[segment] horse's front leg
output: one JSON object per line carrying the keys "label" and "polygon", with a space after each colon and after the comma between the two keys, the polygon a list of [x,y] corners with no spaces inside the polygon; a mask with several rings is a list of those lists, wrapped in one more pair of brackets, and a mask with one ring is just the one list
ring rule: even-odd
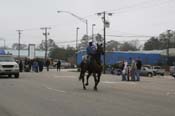
{"label": "horse's front leg", "polygon": [[92,73],[90,72],[88,72],[88,74],[86,78],[86,84],[84,85],[88,86],[89,84],[89,77],[90,77]]}
{"label": "horse's front leg", "polygon": [[97,78],[96,89],[100,81],[101,75],[101,73],[98,73]]}
{"label": "horse's front leg", "polygon": [[96,81],[98,81],[95,73],[93,73],[94,80],[95,84],[94,86],[94,90],[97,91],[97,86],[98,82]]}
{"label": "horse's front leg", "polygon": [[85,74],[85,72],[81,70],[79,78],[79,80],[82,80],[83,87],[84,91],[86,88],[84,82],[85,78],[84,80],[85,76],[84,78]]}
{"label": "horse's front leg", "polygon": [[86,90],[86,87],[84,82],[85,78],[84,80],[84,76],[83,74],[82,81],[83,85],[83,89]]}

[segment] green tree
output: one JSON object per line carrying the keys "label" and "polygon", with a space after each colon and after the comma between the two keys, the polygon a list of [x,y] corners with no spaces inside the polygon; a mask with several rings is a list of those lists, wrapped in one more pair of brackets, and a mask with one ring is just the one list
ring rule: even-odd
{"label": "green tree", "polygon": [[[162,33],[157,37],[152,37],[146,42],[145,42],[144,46],[144,50],[158,50],[167,49],[167,47],[171,48],[175,48],[175,32],[171,30],[167,30],[167,31]],[[168,44],[168,40],[169,42],[169,47]]]}
{"label": "green tree", "polygon": [[144,50],[158,50],[162,49],[162,47],[163,43],[159,41],[160,40],[156,37],[151,37],[144,45]]}
{"label": "green tree", "polygon": [[[48,39],[47,43],[48,49],[48,50],[52,48],[56,48],[57,46],[54,40],[52,39]],[[45,50],[45,40],[42,40],[40,44],[39,43],[39,48],[43,50]]]}
{"label": "green tree", "polygon": [[121,44],[120,49],[122,51],[137,51],[138,50],[137,46],[133,44],[130,42],[123,42],[125,43]]}
{"label": "green tree", "polygon": [[75,49],[73,47],[69,47],[65,49],[63,48],[55,47],[57,48],[54,48],[50,49],[49,57],[55,59],[60,59],[68,61],[69,58],[75,56]]}
{"label": "green tree", "polygon": [[108,41],[106,44],[106,51],[114,51],[112,50],[116,51],[117,50],[118,51],[120,47],[121,44],[117,41],[111,40],[112,41]]}

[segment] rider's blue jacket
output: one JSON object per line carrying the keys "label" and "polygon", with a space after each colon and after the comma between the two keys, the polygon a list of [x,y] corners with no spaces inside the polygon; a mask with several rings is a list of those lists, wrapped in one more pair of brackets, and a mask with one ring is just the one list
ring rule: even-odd
{"label": "rider's blue jacket", "polygon": [[87,54],[89,55],[93,55],[96,54],[96,46],[92,45],[93,46],[88,46],[86,50],[87,50]]}

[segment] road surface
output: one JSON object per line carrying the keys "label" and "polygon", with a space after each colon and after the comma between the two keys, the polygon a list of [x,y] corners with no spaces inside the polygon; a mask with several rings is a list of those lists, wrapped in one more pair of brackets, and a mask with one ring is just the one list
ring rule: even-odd
{"label": "road surface", "polygon": [[0,116],[175,116],[175,80],[171,77],[167,76],[163,77],[159,76],[152,78],[147,77],[141,78],[141,82],[122,82],[120,76],[106,74],[101,76],[101,81],[98,87],[98,91],[97,92],[93,90],[94,82],[92,76],[90,79],[90,84],[87,88],[87,90],[83,90],[82,84],[78,79],[79,73],[72,71],[63,70],[60,72],[56,72],[56,70],[50,70],[49,72],[43,71],[45,72],[37,73],[32,72],[26,73],[21,73],[19,79],[15,79],[11,78],[3,77],[0,78]]}

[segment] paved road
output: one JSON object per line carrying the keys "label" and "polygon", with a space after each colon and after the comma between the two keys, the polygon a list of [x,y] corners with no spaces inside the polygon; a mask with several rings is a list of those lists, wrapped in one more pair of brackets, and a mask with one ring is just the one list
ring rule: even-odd
{"label": "paved road", "polygon": [[175,116],[175,109],[174,111],[175,104],[175,80],[170,77],[165,77],[143,78],[141,82],[121,82],[120,77],[112,75],[102,75],[102,79],[97,92],[93,91],[93,84],[94,86],[93,78],[90,78],[90,84],[87,90],[85,92],[82,88],[82,84],[78,80],[78,72],[66,71],[57,72],[53,70],[49,72],[35,73],[22,73],[19,79],[4,78],[0,78],[0,116]]}

